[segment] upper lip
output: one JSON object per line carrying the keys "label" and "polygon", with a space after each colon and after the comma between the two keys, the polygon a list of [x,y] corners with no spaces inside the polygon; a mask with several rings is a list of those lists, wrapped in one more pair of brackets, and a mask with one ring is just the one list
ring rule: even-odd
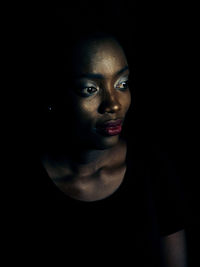
{"label": "upper lip", "polygon": [[114,120],[108,120],[100,124],[98,124],[98,127],[104,128],[111,127],[116,127],[122,124],[123,120],[121,119],[116,119]]}

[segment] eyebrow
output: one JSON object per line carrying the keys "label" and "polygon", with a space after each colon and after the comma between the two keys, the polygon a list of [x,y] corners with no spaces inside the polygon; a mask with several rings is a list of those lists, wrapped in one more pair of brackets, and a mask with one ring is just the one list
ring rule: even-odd
{"label": "eyebrow", "polygon": [[[103,79],[104,77],[105,76],[99,73],[85,73],[80,75],[77,77],[81,79],[82,78],[97,79]],[[126,71],[130,69],[128,68],[130,67],[126,66],[120,70],[114,74],[116,75],[114,76],[118,76],[122,74]]]}

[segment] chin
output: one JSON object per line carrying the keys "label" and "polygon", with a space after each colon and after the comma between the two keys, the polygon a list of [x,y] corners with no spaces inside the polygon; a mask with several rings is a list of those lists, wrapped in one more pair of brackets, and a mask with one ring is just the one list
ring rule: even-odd
{"label": "chin", "polygon": [[103,137],[97,139],[99,140],[96,140],[95,144],[96,148],[102,150],[111,148],[116,145],[118,144],[119,140],[119,135],[115,135],[117,136]]}

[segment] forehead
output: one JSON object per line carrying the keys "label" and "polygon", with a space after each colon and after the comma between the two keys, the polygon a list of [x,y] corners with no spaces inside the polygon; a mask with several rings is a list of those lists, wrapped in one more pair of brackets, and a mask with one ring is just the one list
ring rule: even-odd
{"label": "forehead", "polygon": [[111,38],[104,39],[96,40],[94,39],[86,41],[82,43],[77,46],[74,52],[73,67],[75,74],[79,75],[80,74],[94,73],[99,73],[107,76],[112,75],[117,72],[121,69],[128,65],[126,57],[122,48],[119,43],[115,40]]}

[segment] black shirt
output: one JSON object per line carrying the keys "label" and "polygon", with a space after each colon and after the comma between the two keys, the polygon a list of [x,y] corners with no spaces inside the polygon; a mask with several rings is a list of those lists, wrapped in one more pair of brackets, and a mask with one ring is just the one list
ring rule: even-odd
{"label": "black shirt", "polygon": [[92,254],[97,261],[107,265],[109,260],[112,264],[121,260],[128,263],[133,266],[135,262],[139,262],[137,266],[162,266],[162,253],[160,243],[160,237],[171,234],[184,228],[185,224],[183,198],[179,178],[176,173],[173,163],[168,157],[166,151],[162,151],[161,146],[157,144],[150,144],[141,140],[134,139],[133,141],[127,139],[127,154],[126,158],[127,168],[124,179],[120,187],[110,196],[102,200],[91,202],[86,202],[73,199],[67,196],[59,190],[48,176],[46,171],[40,162],[39,157],[30,163],[30,175],[27,176],[27,191],[29,204],[28,211],[30,221],[35,225],[35,229],[39,229],[43,234],[47,234],[47,239],[54,237],[58,238],[64,242],[66,257],[75,259],[79,254],[86,264]]}

